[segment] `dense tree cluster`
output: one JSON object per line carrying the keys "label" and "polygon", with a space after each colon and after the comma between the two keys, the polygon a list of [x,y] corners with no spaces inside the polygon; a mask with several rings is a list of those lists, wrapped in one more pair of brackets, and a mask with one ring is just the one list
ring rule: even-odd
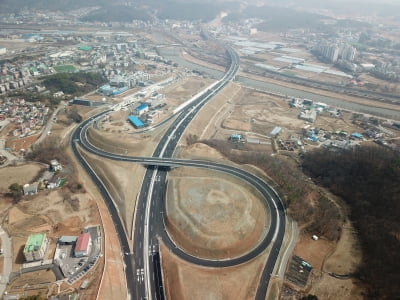
{"label": "dense tree cluster", "polygon": [[22,198],[23,194],[23,186],[17,183],[14,183],[9,186],[9,190],[14,202],[15,203],[16,203]]}
{"label": "dense tree cluster", "polygon": [[56,159],[63,165],[68,164],[69,160],[65,153],[65,146],[61,142],[60,138],[54,136],[50,136],[40,143],[32,145],[31,151],[28,152],[25,157],[28,160],[50,164],[51,159]]}
{"label": "dense tree cluster", "polygon": [[364,260],[359,272],[360,278],[365,280],[370,287],[370,296],[376,299],[395,299],[400,293],[399,279],[400,275],[400,189],[400,153],[385,148],[373,146],[364,146],[353,150],[334,152],[326,150],[320,150],[307,153],[303,163],[304,170],[321,184],[346,201],[351,209],[351,218],[357,229],[360,237],[363,250]]}
{"label": "dense tree cluster", "polygon": [[82,94],[87,93],[106,82],[105,78],[101,74],[95,73],[78,72],[76,73],[59,73],[52,75],[48,76],[43,80],[43,84],[50,90],[53,92],[61,91],[67,94],[77,96]]}
{"label": "dense tree cluster", "polygon": [[68,114],[68,118],[74,122],[79,123],[82,121],[82,117],[78,112],[76,108],[73,109],[72,108]]}

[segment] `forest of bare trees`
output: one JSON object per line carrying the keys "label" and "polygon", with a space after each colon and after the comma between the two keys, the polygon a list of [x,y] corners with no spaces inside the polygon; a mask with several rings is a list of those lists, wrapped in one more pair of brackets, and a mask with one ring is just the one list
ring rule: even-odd
{"label": "forest of bare trees", "polygon": [[400,291],[399,279],[400,273],[400,153],[382,147],[370,146],[364,146],[353,150],[334,152],[323,149],[307,153],[304,158],[303,165],[304,170],[319,183],[328,188],[335,194],[341,197],[351,208],[351,219],[354,223],[360,237],[364,260],[357,275],[369,285],[369,295],[371,299],[399,299]]}

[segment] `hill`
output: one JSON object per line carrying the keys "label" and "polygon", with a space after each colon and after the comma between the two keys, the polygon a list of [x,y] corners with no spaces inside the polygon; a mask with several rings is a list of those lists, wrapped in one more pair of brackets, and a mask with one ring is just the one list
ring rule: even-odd
{"label": "hill", "polygon": [[360,236],[363,253],[363,263],[357,275],[369,285],[369,298],[374,299],[396,299],[400,293],[400,287],[397,282],[400,277],[400,187],[399,183],[400,173],[400,153],[382,147],[370,146],[364,146],[353,150],[334,152],[326,150],[317,150],[306,154],[303,163],[304,170],[319,183],[328,188],[334,193],[342,198],[351,208],[351,218]]}
{"label": "hill", "polygon": [[204,2],[199,0],[189,1],[174,0],[158,1],[154,0],[144,1],[146,0],[130,1],[116,0],[111,2],[106,0],[87,0],[83,2],[78,0],[37,0],[33,1],[29,0],[2,0],[0,3],[0,12],[12,12],[17,13],[24,9],[50,10],[51,11],[69,11],[85,7],[99,7],[88,15],[83,17],[83,21],[91,21],[110,22],[114,21],[125,22],[130,22],[133,20],[141,20],[145,21],[150,20],[150,15],[162,19],[191,20],[201,20],[205,21],[213,19],[221,10],[228,10],[237,9],[239,6],[238,2],[230,1],[225,2],[211,1]]}
{"label": "hill", "polygon": [[257,26],[257,28],[262,31],[275,30],[282,30],[296,28],[310,28],[318,26],[322,26],[320,20],[329,18],[328,17],[312,13],[301,11],[291,8],[286,8],[275,6],[266,5],[262,6],[248,6],[242,11],[232,13],[224,19],[224,23],[230,21],[237,22],[244,19],[251,18],[258,18],[264,21]]}
{"label": "hill", "polygon": [[[67,11],[76,9],[84,7],[99,6],[109,6],[110,1],[104,0],[86,0],[83,5],[81,0],[34,0],[36,1],[29,0],[2,0],[0,3],[0,12],[19,12],[20,10],[27,9],[31,10],[33,9],[44,10],[57,11],[55,10],[63,11]],[[112,3],[123,3],[119,0],[116,0]]]}
{"label": "hill", "polygon": [[97,73],[92,73],[79,72],[75,73],[59,73],[45,77],[43,83],[46,87],[48,89],[53,92],[59,91],[63,91],[65,94],[69,94],[74,96],[78,96],[86,93],[91,91],[95,89],[102,84],[105,83],[105,79],[101,75]]}

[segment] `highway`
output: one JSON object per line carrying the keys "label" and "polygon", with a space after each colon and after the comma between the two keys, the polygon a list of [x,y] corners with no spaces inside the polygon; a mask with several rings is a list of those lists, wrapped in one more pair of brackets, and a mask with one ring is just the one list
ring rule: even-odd
{"label": "highway", "polygon": [[[239,59],[236,53],[230,48],[226,47],[230,60],[230,65],[224,77],[183,109],[163,136],[153,153],[152,157],[129,157],[108,153],[91,145],[87,139],[87,128],[97,120],[112,110],[108,110],[86,120],[72,133],[71,146],[79,161],[88,173],[101,192],[108,207],[116,227],[124,256],[125,269],[128,286],[128,298],[141,299],[164,299],[158,244],[160,238],[174,254],[190,262],[204,266],[223,267],[241,264],[257,256],[273,242],[272,249],[261,277],[256,299],[265,299],[266,289],[281,246],[285,228],[285,212],[283,204],[276,192],[261,179],[254,175],[234,167],[207,161],[173,159],[172,156],[178,142],[185,129],[207,101],[220,91],[236,75],[239,65]],[[181,166],[205,168],[227,173],[246,181],[257,189],[263,196],[265,206],[270,213],[270,224],[268,232],[262,241],[251,251],[242,256],[224,260],[208,260],[192,256],[179,249],[169,237],[165,229],[164,222],[165,202],[164,204],[167,173],[170,167],[178,167]],[[106,189],[100,180],[79,153],[77,145],[89,152],[108,159],[130,162],[140,163],[147,166],[137,204],[134,228],[134,246],[133,253],[130,253],[127,237],[127,233],[119,216],[118,211]]]}

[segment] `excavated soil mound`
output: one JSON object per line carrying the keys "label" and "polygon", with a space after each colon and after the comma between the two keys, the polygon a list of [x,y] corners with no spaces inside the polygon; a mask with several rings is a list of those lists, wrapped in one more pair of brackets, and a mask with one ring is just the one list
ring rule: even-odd
{"label": "excavated soil mound", "polygon": [[240,185],[240,181],[232,181],[222,178],[192,177],[183,178],[174,178],[169,180],[166,223],[169,234],[176,244],[187,252],[195,256],[212,259],[226,259],[239,256],[254,248],[265,235],[268,225],[265,207],[260,200],[248,187]]}

